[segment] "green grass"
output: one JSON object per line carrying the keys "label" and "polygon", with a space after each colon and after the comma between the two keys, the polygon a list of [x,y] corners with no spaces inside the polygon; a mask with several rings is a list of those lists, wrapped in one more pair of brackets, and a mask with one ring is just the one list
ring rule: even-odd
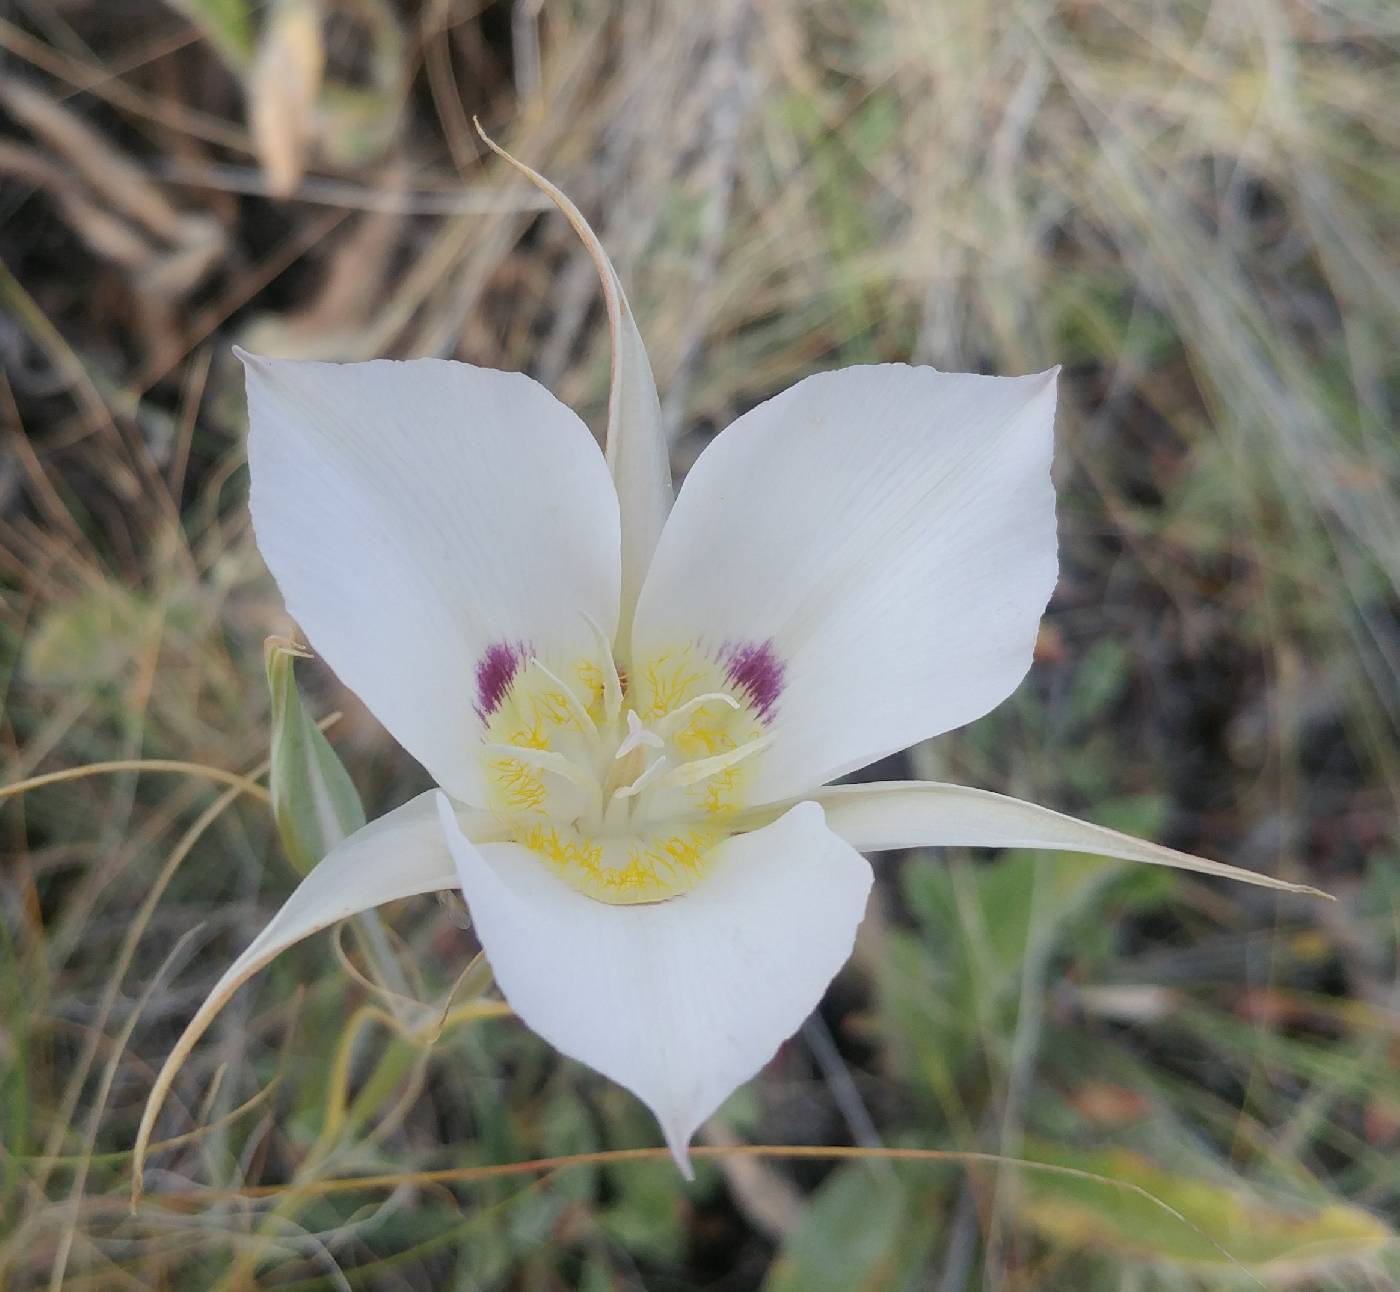
{"label": "green grass", "polygon": [[[245,46],[265,21],[254,4],[107,6],[20,7],[0,28],[10,86],[0,100],[0,411],[0,666],[2,783],[97,762],[156,758],[194,767],[95,772],[0,799],[0,1285],[18,1287],[1014,1289],[1388,1288],[1400,1274],[1391,1236],[1400,1204],[1400,1077],[1395,1073],[1400,506],[1396,489],[1395,16],[1382,5],[926,3],[910,0],[650,7],[601,4],[336,8],[299,199],[271,200],[257,171],[246,96],[262,94]],[[909,770],[1006,790],[1223,859],[1327,887],[1332,907],[1087,858],[887,856],[856,955],[822,1010],[835,1053],[804,1033],[711,1124],[707,1141],[928,1149],[1073,1168],[1080,1176],[971,1158],[838,1162],[713,1154],[687,1187],[664,1160],[606,1157],[529,1175],[426,1179],[420,1174],[654,1145],[656,1128],[632,1098],[552,1053],[508,1017],[456,1018],[433,1043],[402,1034],[352,972],[359,943],[324,934],[293,950],[239,994],[186,1066],[158,1126],[143,1204],[127,1212],[131,1142],[154,1071],[207,988],[296,882],[259,792],[199,772],[253,773],[269,752],[262,638],[289,627],[247,528],[241,386],[229,345],[344,359],[434,352],[534,373],[600,426],[608,359],[595,279],[573,236],[479,157],[471,114],[578,200],[614,254],[651,349],[682,468],[731,416],[815,369],[883,359],[1008,372],[1065,364],[1058,456],[1063,573],[1030,680],[993,716],[910,755]],[[373,815],[423,787],[422,775],[318,663],[300,679]],[[436,901],[421,898],[383,913],[402,972],[421,1001],[442,1002],[476,948]],[[331,1191],[332,1179],[388,1175],[394,1181]]]}

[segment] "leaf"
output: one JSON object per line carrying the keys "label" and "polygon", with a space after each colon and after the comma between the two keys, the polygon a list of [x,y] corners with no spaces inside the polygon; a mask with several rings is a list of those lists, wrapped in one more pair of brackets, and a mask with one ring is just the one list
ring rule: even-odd
{"label": "leaf", "polygon": [[246,69],[252,57],[253,44],[251,18],[254,7],[250,0],[170,0],[171,5],[191,19],[231,69],[240,73]]}
{"label": "leaf", "polygon": [[72,599],[56,602],[40,621],[27,643],[25,653],[25,674],[29,681],[38,685],[96,685],[116,681],[151,638],[155,620],[148,606],[116,585],[98,587]]}
{"label": "leaf", "polygon": [[779,1255],[763,1285],[763,1292],[874,1292],[894,1286],[908,1246],[903,1242],[908,1212],[906,1192],[896,1176],[877,1173],[864,1164],[853,1164],[834,1171],[816,1192],[799,1225]]}
{"label": "leaf", "polygon": [[1127,647],[1116,638],[1105,636],[1091,646],[1075,670],[1068,700],[1070,720],[1077,728],[1086,727],[1101,719],[1112,703],[1122,692],[1129,676],[1131,658]]}
{"label": "leaf", "polygon": [[[903,874],[907,897],[936,946],[948,947],[965,973],[979,972],[979,990],[999,997],[1019,991],[1021,968],[1037,921],[1040,936],[1056,943],[1093,905],[1104,886],[1131,869],[1121,860],[1071,852],[1058,854],[1053,865],[1045,867],[1034,852],[1013,850],[991,862],[969,869],[960,904],[952,872],[943,862],[906,866]],[[1100,814],[1119,827],[1150,832],[1160,815],[1155,800],[1127,799],[1100,804]]]}
{"label": "leaf", "polygon": [[[1010,1037],[1019,1005],[1024,960],[1034,945],[1048,951],[1071,946],[1076,961],[1090,966],[1110,948],[1106,923],[1099,915],[1105,886],[1130,883],[1135,894],[1144,882],[1151,897],[1158,868],[1134,868],[1123,861],[1085,854],[1060,853],[1049,866],[1033,852],[1012,850],[985,864],[958,866],[924,857],[908,858],[898,872],[903,893],[921,928],[919,940],[904,934],[893,938],[879,977],[886,1032],[915,1084],[946,1104],[967,1064],[998,1038]],[[1160,816],[1159,800],[1133,797],[1100,804],[1100,813],[1116,827],[1145,832],[1154,828]]]}
{"label": "leaf", "polygon": [[1361,1209],[1330,1199],[1301,1199],[1288,1203],[1269,1201],[1242,1184],[1226,1184],[1170,1170],[1128,1150],[1077,1149],[1043,1144],[1026,1145],[1026,1158],[1103,1176],[1138,1187],[1181,1215],[1183,1221],[1139,1193],[1084,1178],[1022,1172],[1019,1206],[1021,1218],[1053,1244],[1091,1250],[1118,1258],[1210,1272],[1213,1287],[1228,1278],[1248,1284],[1249,1277],[1294,1283],[1331,1276],[1376,1254],[1395,1237],[1380,1219]]}
{"label": "leaf", "polygon": [[598,1223],[601,1230],[633,1257],[666,1263],[675,1263],[682,1259],[686,1244],[686,1219],[674,1171],[638,1170],[624,1166],[607,1169],[604,1174],[609,1205],[598,1213]]}

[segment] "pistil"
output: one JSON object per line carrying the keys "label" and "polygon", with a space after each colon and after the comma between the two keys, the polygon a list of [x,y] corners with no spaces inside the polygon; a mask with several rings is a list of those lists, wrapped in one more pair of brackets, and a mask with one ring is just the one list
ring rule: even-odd
{"label": "pistil", "polygon": [[629,756],[633,751],[645,746],[660,749],[665,748],[665,742],[660,735],[648,729],[642,722],[634,710],[628,709],[626,713],[627,731],[614,756],[615,760],[621,760]]}
{"label": "pistil", "polygon": [[589,624],[600,644],[597,654],[570,669],[548,665],[523,646],[512,686],[492,712],[492,736],[483,746],[500,798],[501,825],[513,838],[545,856],[583,890],[604,900],[658,900],[690,887],[705,855],[728,831],[733,814],[744,805],[744,782],[732,773],[772,743],[744,691],[725,688],[727,674],[695,652],[679,651],[648,660],[635,678],[623,679],[598,625]]}

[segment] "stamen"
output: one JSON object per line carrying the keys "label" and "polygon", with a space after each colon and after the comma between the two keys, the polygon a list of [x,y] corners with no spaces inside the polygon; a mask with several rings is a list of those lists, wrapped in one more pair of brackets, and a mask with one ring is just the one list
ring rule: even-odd
{"label": "stamen", "polygon": [[614,757],[615,761],[621,760],[634,750],[642,746],[648,746],[654,748],[664,748],[664,742],[662,738],[647,728],[640,720],[634,710],[629,709],[626,713],[627,733],[620,743]]}
{"label": "stamen", "polygon": [[609,724],[615,723],[621,711],[622,701],[622,692],[621,683],[612,651],[611,643],[599,624],[587,612],[581,612],[585,621],[594,634],[602,663],[604,690],[605,718]]}
{"label": "stamen", "polygon": [[764,735],[727,752],[687,763],[677,767],[662,778],[661,784],[678,787],[689,786],[719,774],[755,755],[772,743],[772,735]]}
{"label": "stamen", "polygon": [[596,789],[596,779],[576,764],[557,752],[530,747],[495,743],[487,743],[482,747],[488,752],[551,772],[585,789]]}
{"label": "stamen", "polygon": [[725,692],[710,692],[694,698],[664,716],[653,729],[661,736],[668,739],[681,728],[693,713],[703,706],[716,702],[727,704],[731,710],[738,711],[742,706],[734,697]]}
{"label": "stamen", "polygon": [[[632,661],[614,657],[611,640],[599,623],[584,615],[587,631],[572,653],[539,658],[529,641],[497,643],[487,652],[477,690],[484,727],[480,749],[491,808],[498,815],[502,834],[534,852],[580,892],[601,901],[620,904],[660,901],[689,890],[706,870],[712,848],[732,833],[756,785],[758,755],[772,744],[773,717],[781,688],[781,663],[769,643],[724,644],[719,650],[685,641]],[[755,758],[753,774],[739,766]]]}
{"label": "stamen", "polygon": [[631,785],[621,787],[613,791],[610,799],[624,799],[636,796],[650,783],[659,777],[669,764],[665,755],[654,760],[637,778]]}
{"label": "stamen", "polygon": [[532,655],[526,668],[535,668],[558,688],[564,700],[565,706],[577,723],[584,734],[597,736],[599,730],[584,706],[570,687],[546,666],[542,662],[538,657]]}

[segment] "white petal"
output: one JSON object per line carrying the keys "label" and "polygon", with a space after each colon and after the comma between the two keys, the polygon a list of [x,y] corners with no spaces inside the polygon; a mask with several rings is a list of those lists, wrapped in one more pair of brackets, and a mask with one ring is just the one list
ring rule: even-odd
{"label": "white petal", "polygon": [[639,604],[633,642],[638,660],[699,637],[728,658],[762,657],[772,703],[774,746],[752,768],[755,801],[803,796],[811,787],[979,716],[1004,699],[1028,670],[1038,624],[1057,574],[1054,499],[1050,478],[1055,372],[1014,379],[941,373],[929,368],[882,364],[814,375],[740,418],[707,448],[688,475],[661,539]]}
{"label": "white petal", "polygon": [[658,396],[650,363],[633,315],[614,268],[601,243],[573,202],[558,187],[495,144],[477,125],[480,135],[490,148],[544,192],[552,200],[582,240],[600,276],[609,320],[612,356],[606,455],[620,501],[622,534],[622,606],[616,646],[619,660],[626,664],[629,647],[627,640],[635,604],[673,499],[673,485]]}
{"label": "white petal", "polygon": [[[135,1184],[139,1193],[141,1166],[154,1122],[176,1073],[211,1022],[239,987],[283,951],[313,933],[347,917],[397,899],[458,886],[454,864],[443,839],[441,818],[435,802],[441,792],[429,791],[366,825],[335,848],[304,878],[270,922],[220,978],[167,1057],[148,1098],[135,1145]],[[462,814],[460,827],[477,834],[481,818]]]}
{"label": "white petal", "polygon": [[828,827],[863,852],[934,846],[959,846],[1039,849],[1085,853],[1203,873],[1266,887],[1326,897],[1320,890],[1170,849],[1027,802],[983,790],[945,783],[891,782],[826,788],[813,796],[825,808]]}
{"label": "white petal", "polygon": [[310,643],[401,743],[458,799],[481,803],[480,766],[473,752],[479,721],[479,673],[488,652],[526,648],[548,657],[586,656],[594,651],[585,613],[610,630],[617,617],[619,536],[616,498],[596,443],[576,415],[528,377],[434,359],[343,364],[277,361],[246,356],[250,412],[251,509],[259,548]]}
{"label": "white petal", "polygon": [[678,1162],[688,1174],[685,1149],[696,1129],[738,1085],[753,1076],[817,1005],[829,982],[849,956],[873,877],[867,862],[824,827],[820,808],[801,803],[770,826],[719,845],[705,880],[686,895],[653,905],[623,906],[600,903],[567,886],[525,849],[509,844],[470,845],[445,805],[444,822],[474,924],[504,996],[524,1022],[551,1044],[632,1091],[652,1109]]}

